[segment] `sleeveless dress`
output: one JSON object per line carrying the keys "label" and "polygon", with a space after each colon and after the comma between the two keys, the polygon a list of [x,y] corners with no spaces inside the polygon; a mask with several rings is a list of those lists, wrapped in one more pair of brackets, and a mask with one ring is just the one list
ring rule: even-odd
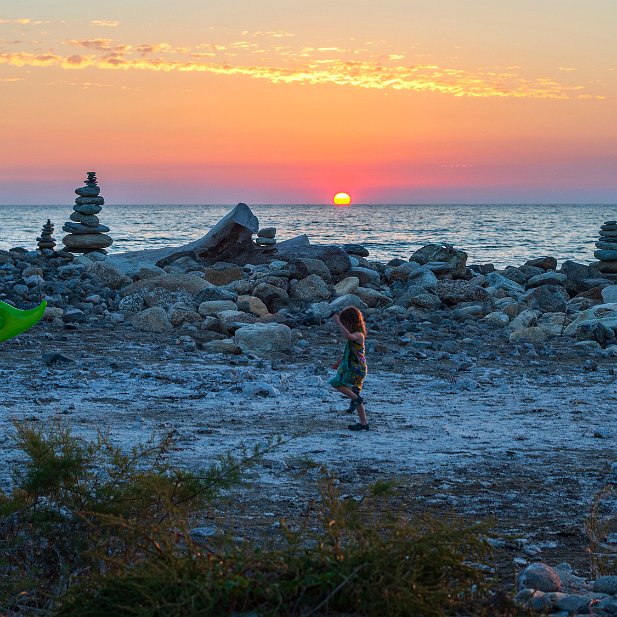
{"label": "sleeveless dress", "polygon": [[336,376],[329,380],[329,384],[336,388],[343,386],[350,388],[359,394],[368,371],[365,356],[365,345],[353,341],[347,340],[342,360],[338,368]]}

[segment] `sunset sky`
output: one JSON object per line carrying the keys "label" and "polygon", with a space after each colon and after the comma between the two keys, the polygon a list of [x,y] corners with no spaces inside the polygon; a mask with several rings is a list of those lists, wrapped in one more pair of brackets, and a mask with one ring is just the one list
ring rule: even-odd
{"label": "sunset sky", "polygon": [[0,204],[70,203],[87,170],[96,170],[107,203],[328,203],[336,191],[348,191],[355,203],[617,202],[617,0],[309,0],[110,0],[96,4],[65,0],[21,0],[0,5]]}

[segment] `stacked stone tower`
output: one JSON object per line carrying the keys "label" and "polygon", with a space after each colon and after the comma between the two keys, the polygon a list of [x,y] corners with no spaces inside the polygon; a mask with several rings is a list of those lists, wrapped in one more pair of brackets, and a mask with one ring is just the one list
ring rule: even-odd
{"label": "stacked stone tower", "polygon": [[46,224],[43,225],[41,233],[41,236],[37,238],[38,246],[39,251],[49,250],[53,250],[56,245],[55,239],[53,237],[54,227],[49,218]]}
{"label": "stacked stone tower", "polygon": [[105,248],[109,247],[113,242],[112,238],[105,234],[111,230],[106,226],[101,224],[98,217],[105,199],[100,195],[100,189],[97,183],[96,172],[87,172],[87,178],[85,182],[85,186],[74,189],[77,196],[69,221],[64,224],[62,229],[68,233],[62,241],[68,251],[84,253],[95,251],[106,252]]}
{"label": "stacked stone tower", "polygon": [[604,223],[601,227],[599,234],[599,238],[596,244],[597,249],[593,255],[599,260],[594,266],[601,272],[607,274],[617,274],[617,221],[611,220]]}

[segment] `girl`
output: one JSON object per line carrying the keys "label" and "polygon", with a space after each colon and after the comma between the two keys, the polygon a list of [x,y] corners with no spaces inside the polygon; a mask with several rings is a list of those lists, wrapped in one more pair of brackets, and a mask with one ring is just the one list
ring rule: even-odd
{"label": "girl", "polygon": [[348,340],[341,360],[332,367],[338,368],[337,375],[328,382],[340,392],[351,399],[350,410],[357,410],[360,422],[347,426],[353,431],[369,430],[364,405],[364,400],[360,394],[367,371],[365,355],[365,346],[366,328],[362,313],[356,307],[347,307],[339,314],[334,313],[333,318],[343,335]]}

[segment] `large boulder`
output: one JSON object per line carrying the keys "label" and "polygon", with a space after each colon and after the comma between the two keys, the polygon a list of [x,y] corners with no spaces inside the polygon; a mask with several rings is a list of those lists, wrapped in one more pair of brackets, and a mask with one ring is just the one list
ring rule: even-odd
{"label": "large boulder", "polygon": [[152,307],[139,312],[132,316],[131,321],[132,325],[138,329],[143,331],[159,333],[169,332],[173,330],[173,328],[168,318],[167,313],[162,307]]}
{"label": "large boulder", "polygon": [[478,284],[473,281],[457,280],[442,280],[438,282],[434,292],[444,304],[452,306],[461,302],[466,302],[489,301],[490,297],[486,290]]}
{"label": "large boulder", "polygon": [[557,266],[557,261],[554,257],[550,256],[544,256],[538,258],[532,259],[525,262],[525,266],[531,266],[540,268],[545,271],[551,270],[555,270]]}
{"label": "large boulder", "polygon": [[323,262],[327,267],[331,274],[336,275],[346,272],[351,268],[352,264],[349,256],[341,247],[334,245],[313,245],[294,247],[287,247],[283,248],[282,244],[278,248],[276,255],[277,259],[285,260],[290,262],[295,259],[317,259]]}
{"label": "large boulder", "polygon": [[243,326],[236,330],[234,337],[235,344],[245,353],[266,354],[273,352],[286,352],[291,349],[292,343],[291,329],[284,324],[272,323],[267,324],[257,323]]}
{"label": "large boulder", "polygon": [[330,300],[330,293],[328,286],[322,278],[316,274],[312,274],[298,281],[292,286],[290,294],[292,298],[301,302],[310,303],[314,303]]}
{"label": "large boulder", "polygon": [[524,294],[519,298],[520,302],[524,302],[533,309],[539,309],[544,312],[563,312],[570,298],[568,294],[564,288],[558,285],[551,285],[545,284],[534,288]]}
{"label": "large boulder", "polygon": [[521,342],[525,342],[534,344],[540,344],[545,342],[548,338],[547,332],[543,329],[537,326],[531,326],[512,331],[509,336],[509,340],[514,343]]}
{"label": "large boulder", "polygon": [[140,268],[146,266],[166,264],[172,262],[175,258],[195,253],[199,258],[205,258],[219,261],[232,260],[243,254],[250,254],[255,250],[251,236],[259,230],[258,220],[246,204],[240,203],[224,217],[204,236],[200,239],[180,247],[168,247],[123,253],[109,257],[107,261],[120,271],[129,274],[137,273]]}
{"label": "large boulder", "polygon": [[127,286],[122,289],[121,295],[124,296],[138,292],[144,292],[151,291],[157,288],[172,292],[184,291],[191,295],[197,295],[199,292],[212,286],[213,285],[197,275],[189,274],[167,274],[138,281]]}
{"label": "large boulder", "polygon": [[348,307],[353,307],[357,308],[362,311],[370,307],[358,296],[354,294],[347,294],[337,298],[330,303],[330,309],[334,312],[339,313],[344,309]]}
{"label": "large boulder", "polygon": [[615,333],[612,329],[600,321],[594,322],[584,322],[578,325],[576,329],[575,335],[578,340],[593,340],[599,343],[603,347],[613,342],[616,338]]}
{"label": "large boulder", "polygon": [[466,272],[467,253],[461,250],[457,250],[453,246],[445,244],[429,244],[415,251],[410,257],[410,261],[414,261],[422,265],[431,262],[444,262],[450,264],[452,267],[451,273],[454,278],[465,276]]}
{"label": "large boulder", "polygon": [[590,326],[595,323],[600,323],[617,333],[617,304],[600,304],[592,307],[586,310],[581,311],[571,323],[566,328],[564,332],[564,336],[575,336],[579,327],[583,324],[587,324]]}
{"label": "large boulder", "polygon": [[617,303],[617,285],[610,285],[603,288],[601,292],[602,299],[604,303]]}
{"label": "large boulder", "polygon": [[567,275],[553,271],[548,271],[532,277],[527,282],[527,288],[531,288],[538,287],[542,285],[563,285],[567,280]]}
{"label": "large boulder", "polygon": [[307,258],[291,258],[287,264],[287,268],[292,278],[302,279],[312,274],[315,274],[319,276],[328,283],[331,279],[331,275],[330,271],[324,262],[319,259]]}
{"label": "large boulder", "polygon": [[557,571],[553,568],[543,563],[533,563],[523,570],[518,576],[517,585],[519,589],[531,589],[546,592],[557,592],[562,591],[563,587],[562,581]]}
{"label": "large boulder", "polygon": [[264,317],[270,315],[267,307],[262,300],[254,296],[248,295],[240,295],[237,299],[237,306],[238,310],[252,314],[258,317]]}
{"label": "large boulder", "polygon": [[370,283],[378,286],[380,283],[380,274],[376,271],[369,268],[361,267],[352,267],[346,274],[353,276],[359,279],[360,285],[364,286]]}
{"label": "large boulder", "polygon": [[503,290],[510,296],[517,298],[524,293],[525,290],[523,286],[497,272],[491,272],[485,275],[486,283],[491,287]]}
{"label": "large boulder", "polygon": [[238,265],[221,262],[204,270],[204,279],[216,286],[224,286],[234,281],[243,279],[244,275],[242,270]]}
{"label": "large boulder", "polygon": [[371,308],[379,306],[386,306],[392,303],[392,298],[391,298],[385,294],[370,288],[359,287],[355,292],[356,295]]}
{"label": "large boulder", "polygon": [[343,279],[337,283],[334,287],[334,292],[335,296],[339,297],[348,294],[352,294],[356,292],[360,285],[360,280],[356,277],[351,276]]}
{"label": "large boulder", "polygon": [[572,295],[587,291],[597,286],[604,285],[609,285],[611,281],[605,278],[601,272],[597,268],[583,264],[568,260],[563,263],[559,272],[566,275],[567,279],[564,284],[569,293]]}
{"label": "large boulder", "polygon": [[266,283],[259,283],[253,290],[253,295],[261,300],[266,306],[270,312],[275,312],[289,301],[289,296],[286,290],[280,287]]}
{"label": "large boulder", "polygon": [[96,261],[85,267],[84,273],[96,279],[98,283],[111,289],[119,289],[132,283],[132,279],[118,271],[113,265],[102,261]]}

